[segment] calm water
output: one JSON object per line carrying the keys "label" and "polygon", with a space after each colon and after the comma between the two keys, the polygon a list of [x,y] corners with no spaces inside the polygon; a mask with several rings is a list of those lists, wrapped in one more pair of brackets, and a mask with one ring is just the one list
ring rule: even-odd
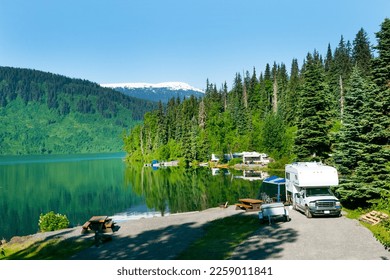
{"label": "calm water", "polygon": [[33,234],[38,231],[39,214],[52,211],[66,215],[73,226],[80,225],[94,215],[105,215],[112,216],[118,222],[143,216],[164,215],[171,213],[201,210],[218,205],[227,201],[232,204],[242,197],[257,197],[261,181],[252,181],[241,179],[241,171],[234,174],[227,172],[214,172],[207,168],[190,169],[188,170],[176,167],[154,170],[149,167],[129,166],[122,161],[124,154],[65,155],[0,157],[0,237],[9,240],[12,236]]}

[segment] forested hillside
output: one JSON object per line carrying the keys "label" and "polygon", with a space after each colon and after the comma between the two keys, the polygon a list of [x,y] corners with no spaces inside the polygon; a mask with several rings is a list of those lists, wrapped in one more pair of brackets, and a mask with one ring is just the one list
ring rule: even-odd
{"label": "forested hillside", "polygon": [[123,147],[122,134],[142,120],[145,113],[156,108],[155,103],[129,97],[113,90],[101,87],[97,84],[85,80],[73,79],[62,76],[35,70],[6,67],[0,67],[0,154],[5,155],[28,154],[45,154],[99,152],[121,151]]}
{"label": "forested hillside", "polygon": [[[161,104],[158,109],[145,115],[145,124],[136,126],[125,139],[125,147],[129,160],[150,160],[154,158],[161,160],[180,159],[185,162],[208,161],[212,152],[218,154],[245,151],[256,151],[268,153],[280,163],[295,161],[322,161],[337,166],[340,172],[341,183],[337,191],[344,204],[351,207],[367,205],[375,199],[389,200],[390,185],[389,181],[390,165],[389,135],[390,57],[390,19],[385,19],[376,35],[377,41],[374,51],[364,29],[359,30],[352,43],[341,37],[339,44],[333,50],[329,44],[324,56],[316,50],[308,53],[300,67],[297,59],[293,59],[289,73],[284,63],[267,64],[264,70],[258,74],[255,68],[250,72],[236,74],[232,88],[228,89],[226,83],[219,88],[208,81],[204,98],[192,97],[183,101],[172,98],[164,108]],[[381,205],[390,205],[387,201]]]}

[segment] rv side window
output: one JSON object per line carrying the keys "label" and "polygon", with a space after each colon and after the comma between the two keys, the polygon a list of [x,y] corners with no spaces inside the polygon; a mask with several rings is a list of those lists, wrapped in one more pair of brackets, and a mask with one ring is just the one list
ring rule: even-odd
{"label": "rv side window", "polygon": [[289,179],[290,179],[290,173],[286,173],[286,178]]}

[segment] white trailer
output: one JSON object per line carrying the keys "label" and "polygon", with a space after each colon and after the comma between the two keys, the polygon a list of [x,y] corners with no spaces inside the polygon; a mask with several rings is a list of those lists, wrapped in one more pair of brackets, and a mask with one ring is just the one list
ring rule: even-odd
{"label": "white trailer", "polygon": [[337,170],[333,167],[316,162],[296,162],[298,163],[287,164],[285,167],[286,191],[286,197],[290,198],[293,205],[293,209],[304,212],[308,218],[319,215],[324,215],[341,216],[341,204],[331,191],[331,186],[338,186],[338,175]]}
{"label": "white trailer", "polygon": [[275,202],[277,203],[271,203],[263,204],[261,205],[261,209],[258,214],[259,218],[262,223],[264,223],[267,219],[269,223],[270,226],[271,224],[271,219],[277,217],[284,217],[284,220],[287,222],[291,220],[289,216],[289,212],[288,211],[285,207],[283,203],[279,202]]}

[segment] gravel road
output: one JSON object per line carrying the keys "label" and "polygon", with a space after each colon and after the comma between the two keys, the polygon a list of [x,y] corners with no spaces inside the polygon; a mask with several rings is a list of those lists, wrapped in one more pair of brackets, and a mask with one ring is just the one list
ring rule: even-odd
{"label": "gravel road", "polygon": [[288,222],[279,221],[265,227],[261,227],[247,240],[237,247],[230,259],[254,259],[285,260],[390,260],[390,252],[385,250],[383,246],[373,237],[373,234],[356,220],[352,220],[345,217],[333,218],[335,217],[319,217],[308,219],[305,215],[291,209],[289,212],[292,220]]}

